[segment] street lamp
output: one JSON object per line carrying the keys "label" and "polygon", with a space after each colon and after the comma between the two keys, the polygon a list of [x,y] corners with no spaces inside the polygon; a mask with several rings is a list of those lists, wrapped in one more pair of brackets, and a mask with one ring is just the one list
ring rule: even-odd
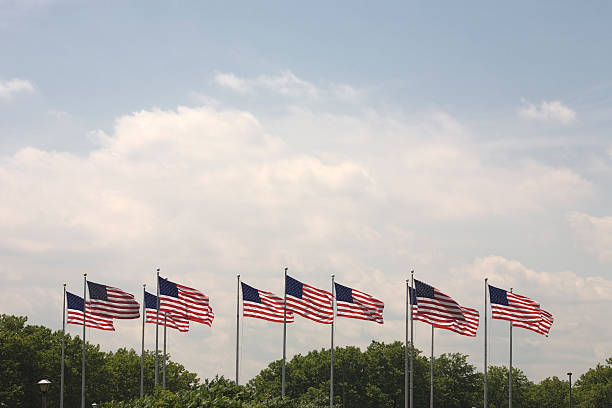
{"label": "street lamp", "polygon": [[42,379],[44,380],[40,380],[37,384],[39,385],[41,393],[42,393],[42,408],[46,408],[46,394],[48,390],[51,383],[52,382],[46,379]]}
{"label": "street lamp", "polygon": [[569,372],[567,374],[569,378],[569,408],[573,407],[572,406],[572,385],[571,378],[572,374],[573,373]]}
{"label": "street lamp", "polygon": [[97,408],[97,406],[98,404],[94,402],[92,404],[92,408]]}

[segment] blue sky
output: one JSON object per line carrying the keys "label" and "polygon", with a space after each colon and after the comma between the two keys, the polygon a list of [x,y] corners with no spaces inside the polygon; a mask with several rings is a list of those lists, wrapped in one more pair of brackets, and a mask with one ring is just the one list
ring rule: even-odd
{"label": "blue sky", "polygon": [[[81,272],[136,293],[144,282],[152,285],[156,265],[172,278],[209,293],[217,317],[213,329],[201,328],[175,340],[176,358],[203,376],[232,373],[233,362],[219,357],[231,352],[234,277],[239,272],[251,286],[282,292],[280,274],[285,265],[301,279],[326,288],[332,272],[340,283],[370,290],[387,304],[383,328],[351,322],[339,322],[339,343],[365,346],[372,339],[391,341],[402,338],[402,284],[409,270],[467,306],[482,308],[482,278],[540,300],[557,318],[549,340],[527,332],[517,333],[515,363],[535,379],[586,369],[609,356],[611,331],[598,327],[612,301],[612,220],[610,212],[612,172],[612,65],[609,3],[537,2],[446,4],[391,2],[312,2],[300,5],[283,2],[154,2],[0,1],[0,186],[5,193],[0,201],[0,271],[10,278],[1,311],[28,315],[33,322],[60,328],[57,295],[64,281],[78,288]],[[277,356],[277,327],[246,320],[243,330],[255,340],[243,344],[243,377],[249,378]],[[482,333],[474,340],[441,333],[439,352],[464,351],[481,370]],[[327,346],[319,340],[327,330],[299,320],[289,354]],[[123,345],[138,348],[138,325],[121,322],[117,334],[92,333],[92,339],[109,349]],[[504,325],[493,321],[492,364],[506,363]],[[38,304],[27,299],[33,289],[45,300]],[[416,344],[427,349],[426,329]]]}

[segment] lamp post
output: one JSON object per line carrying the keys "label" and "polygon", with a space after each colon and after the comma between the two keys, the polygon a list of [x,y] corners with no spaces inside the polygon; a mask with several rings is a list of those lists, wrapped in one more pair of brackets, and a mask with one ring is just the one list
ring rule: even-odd
{"label": "lamp post", "polygon": [[572,374],[573,373],[569,372],[567,374],[569,378],[569,408],[573,407],[572,406],[572,383],[571,378]]}
{"label": "lamp post", "polygon": [[48,390],[51,383],[52,382],[46,379],[42,379],[44,380],[40,380],[37,384],[39,385],[42,396],[42,408],[46,408],[46,394]]}

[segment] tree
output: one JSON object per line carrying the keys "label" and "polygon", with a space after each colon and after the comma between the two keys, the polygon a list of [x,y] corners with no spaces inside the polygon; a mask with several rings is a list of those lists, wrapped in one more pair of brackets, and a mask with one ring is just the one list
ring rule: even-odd
{"label": "tree", "polygon": [[[532,388],[531,395],[531,400],[534,404],[534,406],[539,406],[553,408],[564,408],[568,406],[568,391],[569,385],[568,381],[564,381],[555,376],[553,378],[549,377],[543,380]],[[575,403],[574,406],[578,406]]]}
{"label": "tree", "polygon": [[443,354],[434,360],[434,406],[443,406],[446,408],[456,408],[476,406],[481,399],[481,391],[482,375],[476,373],[474,366],[467,363],[467,356],[459,353],[453,353],[449,354]]}
{"label": "tree", "polygon": [[596,367],[589,370],[579,378],[575,385],[575,391],[572,399],[578,402],[580,407],[591,408],[608,408],[612,406],[612,356],[606,360],[606,364],[598,364]]}
{"label": "tree", "polygon": [[[5,315],[0,315],[0,402],[9,407],[19,407],[38,406],[40,399],[39,387],[35,384],[44,377],[53,382],[48,394],[49,406],[55,405],[52,401],[59,401],[60,389],[61,345],[62,333],[40,326],[26,325],[27,318]],[[108,353],[101,351],[99,345],[86,344],[87,357],[86,362],[87,383],[86,398],[87,403],[108,401],[114,399],[127,400],[138,396],[140,383],[140,355],[133,350],[122,349]],[[82,342],[78,336],[72,337],[67,334],[65,338],[65,387],[64,396],[65,406],[79,406],[81,398],[81,386]],[[167,385],[169,390],[174,391],[194,389],[198,383],[197,376],[185,370],[182,365],[169,361],[167,367]],[[145,352],[145,389],[149,392],[153,392],[153,374],[154,356],[152,352]]]}
{"label": "tree", "polygon": [[[509,371],[507,367],[497,366],[490,366],[488,370],[488,400],[490,408],[500,408],[508,406],[508,389],[509,379],[508,377]],[[533,384],[520,369],[513,368],[513,407],[518,408],[530,408],[536,406],[531,400],[532,390]]]}

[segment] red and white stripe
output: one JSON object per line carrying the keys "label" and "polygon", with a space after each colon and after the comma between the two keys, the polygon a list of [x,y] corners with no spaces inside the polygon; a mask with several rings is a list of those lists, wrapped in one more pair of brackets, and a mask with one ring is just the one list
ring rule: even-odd
{"label": "red and white stripe", "polygon": [[479,312],[474,309],[460,306],[454,299],[434,287],[434,298],[424,297],[417,297],[417,305],[413,305],[413,319],[431,324],[435,327],[450,330],[463,335],[474,337],[477,331],[479,323]]}
{"label": "red and white stripe", "polygon": [[[110,331],[115,331],[112,320],[101,318],[97,316],[93,316],[90,309],[89,302],[87,302],[86,309],[86,317],[85,326],[87,327]],[[83,312],[80,310],[71,309],[67,309],[67,324],[83,325]]]}
{"label": "red and white stripe", "polygon": [[[284,323],[284,300],[270,292],[258,290],[258,292],[261,303],[250,301],[243,301],[243,316],[257,318],[273,322],[277,322]],[[288,309],[286,316],[286,322],[290,323],[294,322],[294,316]]]}
{"label": "red and white stripe", "polygon": [[353,303],[336,300],[336,315],[338,316],[365,320],[374,321],[380,324],[384,324],[383,317],[384,303],[381,301],[368,294],[351,288],[351,295],[353,299]]}
{"label": "red and white stripe", "polygon": [[178,299],[170,296],[160,294],[160,311],[164,311],[184,318],[211,326],[214,318],[214,314],[212,308],[209,303],[209,297],[197,290],[180,284],[176,284],[178,291]]}
{"label": "red and white stripe", "polygon": [[[164,312],[159,312],[159,325],[163,326],[165,321],[167,327],[177,330],[181,332],[189,332],[189,320],[175,315],[167,314],[164,321]],[[148,323],[156,324],[157,320],[157,311],[154,309],[146,309],[146,318],[145,322]]]}
{"label": "red and white stripe", "polygon": [[110,319],[135,319],[140,317],[140,306],[133,295],[115,287],[110,286],[106,286],[107,300],[91,299],[89,302],[91,306],[91,313],[97,316]]}
{"label": "red and white stripe", "polygon": [[327,291],[315,288],[306,284],[302,284],[302,299],[286,294],[287,304],[287,310],[296,313],[301,316],[320,323],[329,324],[333,323],[333,297],[331,293]]}
{"label": "red and white stripe", "polygon": [[[450,330],[459,334],[468,336],[475,337],[479,324],[479,312],[475,309],[464,307],[460,307],[461,314],[463,315],[463,319],[449,319],[441,318],[441,315],[436,313],[427,313],[419,309],[419,305],[413,305],[413,319],[431,324],[435,327]],[[418,303],[421,303],[420,298]]]}
{"label": "red and white stripe", "polygon": [[527,329],[546,336],[548,338],[549,331],[554,321],[552,314],[540,308],[541,314],[541,319],[536,323],[512,322],[512,327],[519,327]]}
{"label": "red and white stripe", "polygon": [[541,319],[541,313],[540,304],[525,296],[520,295],[507,291],[506,294],[508,302],[508,306],[494,303],[491,303],[492,312],[491,317],[495,319],[500,319],[515,322],[520,322],[528,324],[537,324]]}

